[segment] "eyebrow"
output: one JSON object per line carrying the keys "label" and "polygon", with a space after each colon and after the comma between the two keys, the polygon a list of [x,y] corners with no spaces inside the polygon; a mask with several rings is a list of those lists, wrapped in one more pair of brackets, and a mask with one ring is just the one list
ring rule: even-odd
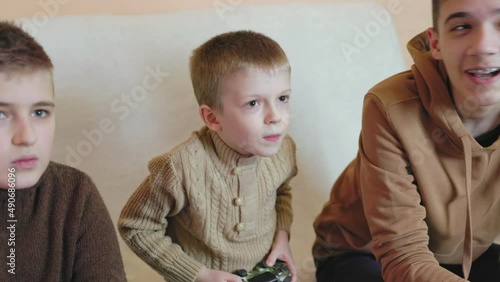
{"label": "eyebrow", "polygon": [[451,20],[457,18],[464,18],[470,15],[468,14],[470,13],[462,12],[456,12],[458,13],[454,13],[447,17],[445,21],[445,24],[449,22]]}
{"label": "eyebrow", "polygon": [[[458,13],[454,13],[448,16],[445,21],[445,24],[449,22],[451,20],[457,18],[463,18],[470,17],[471,15],[470,13],[466,12],[456,12]],[[500,7],[499,9],[495,9],[492,13],[493,14],[500,14]]]}
{"label": "eyebrow", "polygon": [[[286,93],[291,94],[292,90],[291,88],[286,90],[285,90],[277,94],[281,95],[286,94],[288,94]],[[266,96],[265,94],[259,93],[255,93],[251,95],[254,97],[257,97]]]}
{"label": "eyebrow", "polygon": [[[38,107],[50,107],[54,108],[55,106],[56,105],[52,102],[46,101],[42,101],[34,104],[31,106]],[[0,102],[0,106],[3,107],[8,107],[14,105],[11,103]]]}

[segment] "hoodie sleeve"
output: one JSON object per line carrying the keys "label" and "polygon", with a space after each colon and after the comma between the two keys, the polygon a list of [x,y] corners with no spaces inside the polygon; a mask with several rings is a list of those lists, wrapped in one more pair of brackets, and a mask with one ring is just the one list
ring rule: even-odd
{"label": "hoodie sleeve", "polygon": [[385,281],[390,282],[402,281],[413,282],[440,281],[467,281],[441,267],[428,247],[429,240],[428,233],[428,228],[424,219],[426,215],[426,209],[421,203],[421,199],[416,181],[412,174],[411,168],[407,155],[396,134],[390,125],[390,121],[380,101],[374,95],[368,94],[365,99],[363,113],[360,147],[361,164],[360,173],[360,187],[363,200],[363,205],[373,242],[372,251],[382,266],[382,273]]}

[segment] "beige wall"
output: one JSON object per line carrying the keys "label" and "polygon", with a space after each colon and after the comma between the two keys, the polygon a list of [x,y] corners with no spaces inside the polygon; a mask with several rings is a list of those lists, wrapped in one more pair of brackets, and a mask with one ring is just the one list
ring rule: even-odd
{"label": "beige wall", "polygon": [[[280,3],[293,2],[290,0],[270,0],[266,1],[262,0],[0,0],[0,19],[11,19],[21,17],[27,17],[32,18],[43,15],[53,15],[95,13],[127,14],[142,13],[158,13],[174,11],[193,8],[201,8],[214,7],[215,3],[238,4],[273,3]],[[400,40],[401,47],[405,48],[406,43],[412,36],[428,27],[431,23],[431,7],[430,0],[425,1],[419,0],[366,0],[363,2],[372,2],[381,4],[393,12],[393,17]],[[353,2],[348,0],[303,0],[300,2],[339,2],[346,1]],[[410,64],[410,57],[406,55],[406,62]]]}
{"label": "beige wall", "polygon": [[[13,18],[23,16],[30,16],[41,10],[43,6],[52,6],[58,3],[60,14],[100,13],[128,14],[147,13],[155,13],[168,12],[193,8],[200,8],[213,7],[216,3],[239,4],[271,3],[280,3],[293,2],[289,0],[195,0],[0,0],[2,4],[2,8],[0,11],[0,18]],[[335,1],[337,0],[305,0],[304,2],[322,2]]]}

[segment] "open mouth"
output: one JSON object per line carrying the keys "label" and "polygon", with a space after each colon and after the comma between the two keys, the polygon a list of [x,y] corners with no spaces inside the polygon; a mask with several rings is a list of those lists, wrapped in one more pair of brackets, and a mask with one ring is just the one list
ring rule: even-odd
{"label": "open mouth", "polygon": [[500,67],[492,67],[488,68],[476,69],[467,70],[466,73],[476,78],[481,79],[489,79],[499,74],[500,72]]}

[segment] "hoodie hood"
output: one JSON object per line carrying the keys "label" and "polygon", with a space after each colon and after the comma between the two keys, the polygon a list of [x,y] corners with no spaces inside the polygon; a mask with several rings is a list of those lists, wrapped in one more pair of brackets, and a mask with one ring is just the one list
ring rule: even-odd
{"label": "hoodie hood", "polygon": [[[464,229],[463,270],[466,279],[469,275],[472,263],[472,244],[473,239],[471,217],[472,163],[473,153],[485,149],[477,143],[473,141],[473,137],[469,134],[462,122],[460,117],[455,107],[449,86],[450,84],[444,63],[440,60],[434,59],[431,53],[430,43],[426,32],[422,32],[411,40],[407,45],[408,50],[414,60],[414,64],[411,68],[422,104],[435,122],[446,132],[448,136],[457,147],[462,150],[464,162],[464,169],[465,173],[463,183],[464,189],[466,193],[466,217]],[[495,142],[492,147],[499,147],[499,142]]]}
{"label": "hoodie hood", "polygon": [[454,144],[464,152],[463,143],[463,139],[466,135],[469,139],[471,153],[484,150],[477,142],[473,142],[473,138],[469,133],[463,124],[459,115],[455,107],[450,89],[448,76],[443,61],[434,59],[430,51],[430,43],[426,32],[422,32],[409,41],[407,48],[414,61],[414,65],[412,65],[411,70],[414,76],[419,95],[424,106],[433,119],[447,134]]}
{"label": "hoodie hood", "polygon": [[[471,179],[472,143],[466,130],[455,108],[451,94],[449,90],[449,82],[445,67],[442,61],[434,59],[430,51],[430,42],[425,31],[412,39],[407,45],[408,50],[414,60],[414,64],[411,68],[420,97],[423,105],[432,118],[447,134],[455,145],[463,151],[465,171],[465,178],[463,182],[466,193],[466,220],[464,228],[463,271],[465,278],[468,278],[472,264],[472,246],[471,201]],[[481,146],[476,146],[475,150],[481,150]]]}

